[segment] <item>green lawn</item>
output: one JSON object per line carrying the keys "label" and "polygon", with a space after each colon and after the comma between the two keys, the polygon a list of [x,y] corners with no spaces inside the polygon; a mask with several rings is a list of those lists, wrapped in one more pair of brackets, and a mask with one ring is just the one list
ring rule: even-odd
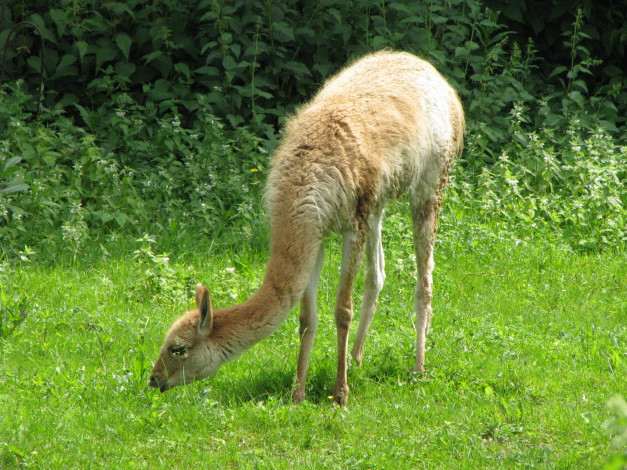
{"label": "green lawn", "polygon": [[[190,254],[173,253],[169,261],[133,254],[138,244],[95,262],[51,266],[35,261],[3,264],[0,275],[6,300],[29,296],[28,317],[10,336],[0,341],[0,468],[343,468],[600,468],[613,454],[609,432],[603,426],[610,415],[606,402],[613,396],[627,393],[627,258],[624,251],[582,255],[540,237],[524,241],[491,235],[466,221],[441,224],[434,277],[434,317],[428,343],[426,375],[413,376],[414,335],[410,313],[414,287],[410,237],[405,222],[393,213],[389,218],[384,236],[387,279],[366,345],[363,367],[351,366],[349,408],[339,410],[331,401],[335,370],[335,330],[332,315],[340,252],[337,240],[330,240],[319,292],[320,328],[312,356],[307,400],[302,406],[291,405],[290,396],[298,351],[297,318],[295,311],[275,334],[207,380],[161,394],[145,385],[164,333],[173,319],[190,306],[196,281],[210,285],[215,306],[224,306],[247,298],[263,277],[265,255],[242,250],[226,253],[215,247]],[[356,308],[362,285],[357,282]]]}

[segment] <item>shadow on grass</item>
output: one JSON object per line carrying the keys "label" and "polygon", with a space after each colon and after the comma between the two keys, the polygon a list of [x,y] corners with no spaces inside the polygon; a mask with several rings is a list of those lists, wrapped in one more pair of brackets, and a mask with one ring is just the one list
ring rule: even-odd
{"label": "shadow on grass", "polygon": [[[285,365],[259,370],[249,371],[232,375],[226,374],[220,379],[221,401],[225,406],[236,407],[251,402],[264,403],[277,400],[286,404],[291,403],[295,377],[295,369]],[[396,383],[400,380],[407,381],[415,377],[411,370],[413,358],[403,356],[392,350],[388,353],[359,368],[352,363],[349,368],[349,384],[354,390],[367,387],[373,383],[384,388],[386,383]],[[334,390],[336,375],[335,361],[326,360],[318,364],[311,364],[306,387],[306,400],[313,404],[329,404]]]}
{"label": "shadow on grass", "polygon": [[[221,387],[228,387],[228,394],[221,395],[223,404],[233,408],[251,402],[263,403],[278,400],[286,404],[291,403],[295,379],[295,371],[286,367],[252,372],[238,377],[224,378]],[[331,401],[327,398],[332,394],[335,381],[335,370],[326,368],[313,371],[307,381],[306,400],[315,404],[319,404]]]}

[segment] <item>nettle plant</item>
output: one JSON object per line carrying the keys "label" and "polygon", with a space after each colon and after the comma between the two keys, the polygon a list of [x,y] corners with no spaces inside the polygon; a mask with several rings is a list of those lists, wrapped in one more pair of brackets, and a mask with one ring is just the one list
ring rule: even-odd
{"label": "nettle plant", "polygon": [[[608,141],[608,133],[619,139],[624,116],[617,104],[625,101],[620,73],[604,89],[588,90],[590,75],[607,71],[594,58],[581,11],[561,33],[563,50],[570,52],[570,62],[549,70],[532,42],[522,43],[500,23],[500,15],[476,0],[419,3],[323,0],[319,3],[223,1],[177,2],[96,2],[91,0],[37,13],[21,2],[4,8],[0,23],[6,25],[24,16],[43,28],[46,41],[44,111],[37,121],[32,116],[34,86],[39,83],[39,55],[31,35],[20,36],[9,50],[6,77],[25,77],[0,89],[0,247],[15,256],[26,246],[57,256],[60,247],[74,258],[111,235],[128,234],[130,240],[157,229],[169,238],[218,237],[232,232],[254,241],[265,228],[260,195],[269,156],[276,144],[278,124],[296,104],[306,101],[327,77],[353,57],[385,47],[416,52],[432,61],[458,89],[468,117],[467,151],[456,172],[452,189],[463,193],[476,186],[481,197],[471,194],[459,203],[487,214],[501,211],[503,219],[521,222],[521,228],[542,225],[559,229],[575,245],[608,247],[624,239],[624,150]],[[9,30],[0,32],[1,44]]]}
{"label": "nettle plant", "polygon": [[192,231],[214,237],[222,234],[224,230],[236,230],[248,238],[255,234],[263,224],[260,220],[261,206],[261,190],[268,161],[268,144],[244,127],[226,130],[221,120],[214,116],[207,105],[204,97],[199,100],[201,107],[196,116],[198,121],[192,129],[183,127],[179,116],[159,120],[160,124],[154,138],[156,146],[153,162],[152,178],[144,181],[142,190],[150,200],[160,200],[168,213],[168,222],[172,228],[185,231]]}
{"label": "nettle plant", "polygon": [[[569,244],[582,248],[599,249],[623,245],[627,240],[627,196],[623,185],[627,178],[627,147],[617,145],[611,135],[602,128],[590,129],[583,127],[580,120],[574,116],[568,123],[564,132],[556,131],[548,126],[530,130],[529,108],[518,102],[512,109],[509,130],[512,139],[504,147],[496,163],[485,167],[476,175],[465,173],[463,164],[454,179],[452,198],[464,204],[474,205],[479,212],[491,217],[495,215],[509,222],[519,234],[531,233],[539,228],[558,230]],[[482,151],[481,134],[471,134],[467,138],[467,155],[476,155]]]}
{"label": "nettle plant", "polygon": [[140,272],[134,279],[131,290],[132,296],[138,300],[150,299],[161,302],[168,301],[174,302],[179,301],[184,301],[188,291],[194,283],[189,271],[177,265],[170,265],[170,256],[166,253],[155,253],[152,248],[157,244],[155,236],[145,234],[134,242],[140,245],[133,253],[133,257]]}
{"label": "nettle plant", "polygon": [[140,105],[125,93],[114,94],[109,105],[93,111],[78,107],[88,128],[76,127],[71,120],[47,109],[38,121],[24,108],[29,96],[22,92],[19,83],[10,90],[9,99],[0,103],[0,141],[0,238],[4,252],[16,254],[25,245],[47,250],[54,255],[65,252],[75,259],[89,247],[91,241],[103,235],[125,232],[133,237],[157,227],[166,230],[175,237],[196,236],[200,233],[216,237],[227,227],[251,238],[262,226],[260,193],[268,157],[266,148],[273,142],[264,142],[245,128],[225,130],[221,121],[213,115],[201,96],[195,124],[187,128],[183,124],[183,118],[174,108],[169,114],[159,115],[153,104]]}
{"label": "nettle plant", "polygon": [[31,116],[12,112],[0,104],[0,121],[8,121],[9,125],[0,132],[0,168],[10,168],[12,181],[10,187],[20,189],[0,193],[0,238],[3,250],[10,253],[25,245],[51,248],[51,253],[67,251],[75,257],[84,248],[90,228],[106,226],[110,220],[124,221],[123,214],[139,208],[127,205],[134,191],[132,179],[125,171],[119,169],[118,164],[97,145],[94,137],[65,119],[49,112],[45,113],[40,120],[33,120]]}

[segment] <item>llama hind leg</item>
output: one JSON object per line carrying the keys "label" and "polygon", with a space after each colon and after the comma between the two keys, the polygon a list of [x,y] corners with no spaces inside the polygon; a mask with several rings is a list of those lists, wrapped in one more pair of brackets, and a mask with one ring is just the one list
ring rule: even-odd
{"label": "llama hind leg", "polygon": [[337,377],[334,394],[334,399],[341,407],[346,406],[349,390],[347,382],[347,363],[348,335],[353,313],[352,300],[353,283],[355,276],[359,269],[363,256],[365,240],[365,236],[358,232],[349,232],[344,234],[340,280],[337,293],[335,312],[335,318],[337,331],[338,359]]}
{"label": "llama hind leg", "polygon": [[362,361],[365,339],[376,309],[379,294],[383,286],[385,279],[385,265],[384,254],[381,239],[381,230],[383,215],[383,209],[372,219],[371,228],[366,244],[366,270],[364,280],[364,292],[363,296],[358,329],[353,347],[351,351],[351,355],[357,365],[361,365]]}
{"label": "llama hind leg", "polygon": [[316,307],[317,295],[317,288],[324,257],[324,245],[321,244],[316,262],[312,271],[310,279],[301,300],[299,320],[300,322],[300,332],[301,344],[298,362],[295,387],[293,393],[293,402],[300,403],[304,400],[307,374],[311,348],[312,348],[317,327],[317,311]]}
{"label": "llama hind leg", "polygon": [[439,208],[438,200],[435,198],[421,204],[412,204],[413,233],[417,267],[417,283],[415,293],[416,329],[417,339],[414,372],[424,372],[426,334],[427,336],[432,316],[431,300],[432,296],[432,273],[434,266],[433,253]]}

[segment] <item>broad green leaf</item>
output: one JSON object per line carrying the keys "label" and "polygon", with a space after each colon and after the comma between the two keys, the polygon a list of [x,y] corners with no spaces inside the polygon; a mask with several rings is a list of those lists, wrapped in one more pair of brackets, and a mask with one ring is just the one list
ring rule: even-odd
{"label": "broad green leaf", "polygon": [[218,76],[219,72],[217,68],[215,67],[208,66],[204,66],[194,70],[194,73],[203,75],[201,74],[212,76]]}
{"label": "broad green leaf", "polygon": [[78,51],[79,57],[82,63],[84,57],[88,50],[88,43],[84,41],[79,40],[74,43],[75,46]]}
{"label": "broad green leaf", "polygon": [[341,24],[342,22],[342,16],[340,12],[335,8],[331,8],[327,10],[327,13],[335,19],[338,24]]}
{"label": "broad green leaf", "polygon": [[604,66],[603,70],[605,74],[611,77],[615,77],[619,76],[623,74],[623,71],[618,67],[614,65],[609,65],[605,67]]}
{"label": "broad green leaf", "polygon": [[380,36],[376,36],[371,39],[370,44],[373,50],[378,50],[388,45],[389,45],[388,40],[384,37]]}
{"label": "broad green leaf", "polygon": [[501,13],[506,17],[520,23],[524,23],[523,13],[526,9],[526,2],[522,1],[522,2],[503,2]]}
{"label": "broad green leaf", "polygon": [[217,46],[217,42],[215,41],[210,41],[203,45],[203,46],[201,49],[200,53],[203,54],[209,49],[211,48],[215,48]]}
{"label": "broad green leaf", "polygon": [[[45,40],[50,42],[54,44],[58,44],[56,36],[47,28],[44,20],[39,14],[35,13],[28,17],[28,21],[30,21],[39,27]],[[36,35],[38,34],[35,30],[34,34]],[[23,27],[28,28],[28,25]],[[32,25],[30,28],[32,29]]]}
{"label": "broad green leaf", "polygon": [[65,93],[61,99],[55,103],[55,108],[58,109],[62,109],[65,107],[79,102],[79,99],[75,94],[71,93]]}
{"label": "broad green leaf", "polygon": [[389,6],[391,9],[410,14],[412,12],[408,5],[398,2],[394,2],[389,4]]}
{"label": "broad green leaf", "polygon": [[163,56],[163,52],[158,50],[152,52],[148,54],[143,57],[144,62],[147,64],[158,58],[162,57]]}
{"label": "broad green leaf", "polygon": [[265,92],[261,90],[258,88],[254,88],[253,93],[256,97],[257,96],[268,99],[272,99],[273,97],[273,95],[271,93]]}
{"label": "broad green leaf", "polygon": [[66,14],[63,10],[57,9],[51,9],[49,12],[51,18],[57,26],[57,30],[59,37],[63,36],[65,30],[68,23],[68,18]]}
{"label": "broad green leaf", "polygon": [[470,51],[474,51],[478,49],[479,49],[480,45],[473,41],[465,41],[464,46]]}
{"label": "broad green leaf", "polygon": [[[41,69],[41,58],[38,56],[32,56],[32,55],[27,59],[27,63],[38,75]],[[44,69],[44,75],[46,72],[44,67]]]}
{"label": "broad green leaf", "polygon": [[188,80],[190,80],[191,76],[191,72],[189,66],[185,63],[181,62],[174,65],[174,69],[178,72],[183,74],[186,78]]}
{"label": "broad green leaf", "polygon": [[308,37],[311,38],[315,37],[315,31],[311,28],[307,26],[303,26],[296,28],[295,33],[295,34]]}
{"label": "broad green leaf", "polygon": [[[116,52],[114,44],[107,40],[101,40],[95,47],[96,62],[98,67],[100,67],[105,63],[114,59],[119,55]],[[92,49],[90,46],[90,50]]]}
{"label": "broad green leaf", "polygon": [[12,167],[16,165],[21,161],[22,161],[22,158],[18,156],[10,158],[6,161],[6,162],[4,166],[5,170]]}
{"label": "broad green leaf", "polygon": [[133,11],[125,4],[131,2],[117,2],[113,4],[113,10],[117,15],[121,15],[124,13],[128,13],[129,16],[133,19],[135,19],[135,15]]}
{"label": "broad green leaf", "polygon": [[550,73],[549,78],[553,78],[552,77],[560,74],[568,70],[566,66],[559,66],[555,68],[554,68],[552,72]]}
{"label": "broad green leaf", "polygon": [[122,61],[118,61],[115,65],[115,69],[116,73],[125,77],[131,77],[131,75],[135,72],[136,68],[135,64],[127,62]]}
{"label": "broad green leaf", "polygon": [[235,61],[232,56],[228,55],[223,59],[223,65],[226,71],[227,70],[231,70],[235,69],[237,65]]}
{"label": "broad green leaf", "polygon": [[218,15],[217,11],[211,10],[202,15],[200,19],[199,20],[200,23],[207,21],[211,21],[211,22],[215,21],[218,16]]}
{"label": "broad green leaf", "polygon": [[284,64],[282,68],[289,70],[299,77],[305,76],[310,76],[311,74],[308,68],[302,63],[294,61],[289,61]]}
{"label": "broad green leaf", "polygon": [[54,73],[52,78],[59,78],[75,74],[76,72],[76,68],[70,66],[78,59],[74,55],[66,54],[62,58],[57,67]]}
{"label": "broad green leaf", "polygon": [[467,57],[469,54],[469,50],[464,47],[456,47],[455,50],[455,57]]}
{"label": "broad green leaf", "polygon": [[121,33],[115,36],[115,42],[122,52],[126,60],[129,60],[130,49],[132,42],[132,40],[127,34]]}
{"label": "broad green leaf", "polygon": [[283,21],[278,21],[273,23],[274,35],[277,40],[281,42],[286,42],[294,40],[294,32],[291,26],[287,23]]}
{"label": "broad green leaf", "polygon": [[120,212],[115,212],[114,217],[116,221],[120,227],[124,227],[127,223],[131,221],[131,218],[125,214]]}
{"label": "broad green leaf", "polygon": [[578,91],[571,91],[568,95],[570,99],[576,103],[582,108],[584,107],[585,99],[583,95]]}
{"label": "broad green leaf", "polygon": [[0,194],[16,193],[17,192],[25,191],[29,189],[29,185],[22,183],[9,183],[9,185],[5,187],[0,189]]}
{"label": "broad green leaf", "polygon": [[18,171],[20,169],[16,166],[11,166],[13,167],[6,167],[5,169],[1,170],[0,171],[0,181],[5,180],[7,180],[9,176]]}

